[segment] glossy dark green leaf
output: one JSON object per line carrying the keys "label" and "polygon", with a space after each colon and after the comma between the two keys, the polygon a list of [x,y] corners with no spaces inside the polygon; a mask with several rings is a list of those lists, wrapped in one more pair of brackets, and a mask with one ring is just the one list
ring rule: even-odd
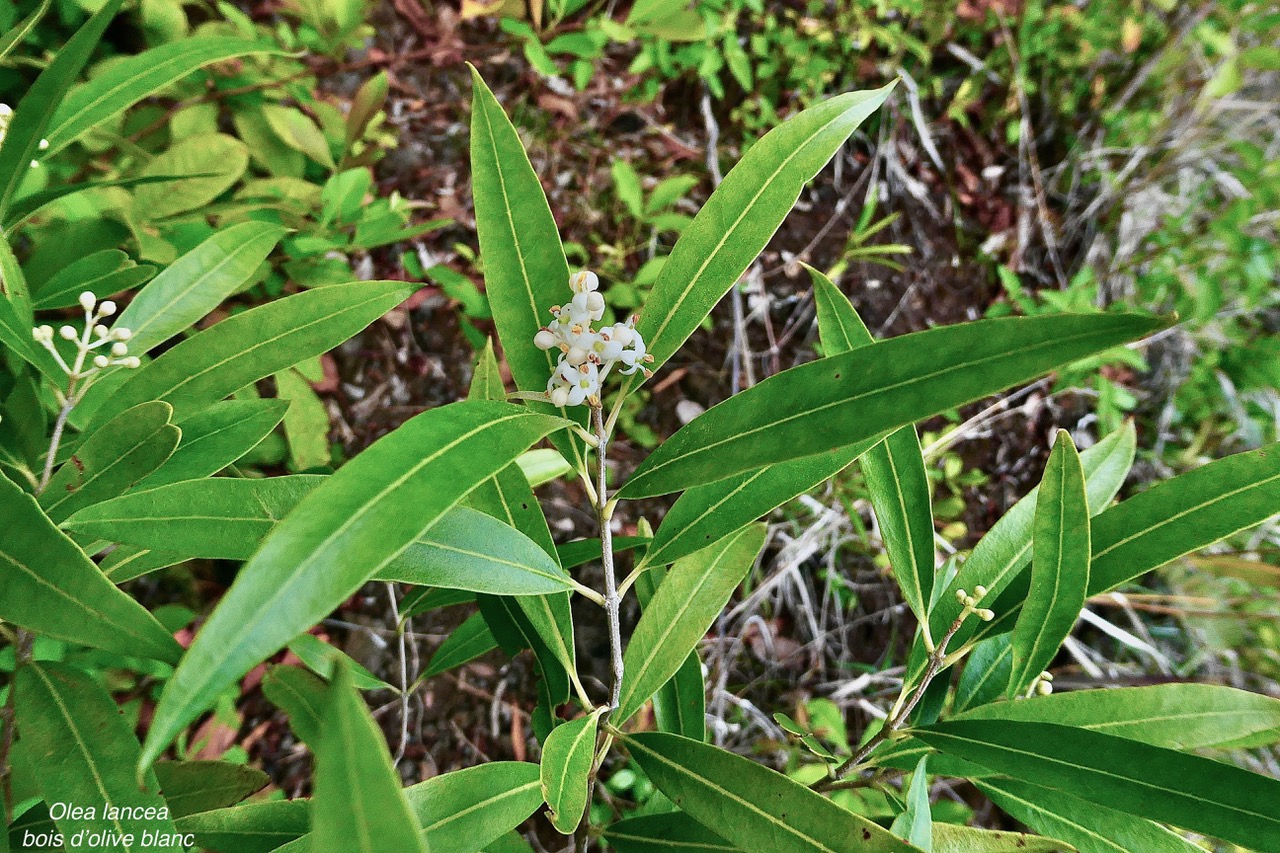
{"label": "glossy dark green leaf", "polygon": [[703,743],[665,733],[645,733],[625,737],[624,745],[657,788],[689,815],[745,851],[767,850],[776,853],[873,853],[880,851],[920,853],[918,849],[865,818],[847,811],[820,794],[783,775],[743,757]]}
{"label": "glossy dark green leaf", "polygon": [[6,519],[0,538],[0,619],[45,635],[127,655],[140,655],[175,664],[182,652],[177,643],[144,607],[113,585],[75,544],[52,524],[32,497],[7,478],[0,477],[0,518]]}
{"label": "glossy dark green leaf", "polygon": [[[485,285],[501,344],[518,391],[544,392],[556,363],[552,353],[531,345],[537,331],[551,319],[550,309],[569,300],[569,271],[555,222],[544,193],[514,126],[478,73],[472,68],[471,176],[480,253],[485,262]],[[586,470],[583,442],[565,436],[556,445],[576,469]],[[559,409],[536,402],[532,407],[586,424],[586,407]]]}
{"label": "glossy dark green leaf", "polygon": [[112,833],[113,840],[93,847],[101,851],[177,851],[178,845],[143,845],[143,831],[173,836],[175,825],[167,818],[135,819],[110,813],[107,806],[162,810],[166,807],[154,773],[147,773],[139,785],[131,770],[139,754],[138,742],[110,695],[87,674],[58,663],[41,662],[24,665],[15,676],[17,726],[29,758],[39,769],[37,780],[45,801],[94,808],[92,815],[69,812],[54,822],[68,840],[81,830]]}
{"label": "glossy dark green leaf", "polygon": [[406,298],[409,292],[401,282],[361,282],[318,288],[280,299],[228,318],[182,342],[136,372],[119,390],[100,402],[92,421],[98,424],[135,404],[151,400],[164,400],[174,407],[174,421],[181,421],[253,382],[331,349],[351,337]]}
{"label": "glossy dark green leaf", "polygon": [[728,174],[681,236],[654,285],[638,327],[658,368],[675,353],[767,244],[797,200],[803,187],[826,165],[857,127],[883,103],[893,88],[892,84],[880,89],[839,95],[801,112],[761,138]]}
{"label": "glossy dark green leaf", "polygon": [[225,469],[258,445],[282,420],[288,405],[287,401],[268,399],[229,400],[214,404],[180,423],[182,438],[175,452],[162,467],[144,479],[139,488],[146,489],[183,481],[203,479]]}
{"label": "glossy dark green leaf", "polygon": [[966,710],[987,704],[1004,695],[1012,673],[1012,647],[1010,634],[1002,634],[984,640],[976,644],[966,657],[964,667],[956,691],[953,712],[959,714]]}
{"label": "glossy dark green leaf", "polygon": [[432,677],[475,659],[497,647],[497,642],[490,631],[482,613],[477,612],[468,617],[462,624],[455,628],[433,654],[424,673],[424,677]]}
{"label": "glossy dark green leaf", "polygon": [[167,761],[157,762],[154,769],[162,794],[173,818],[232,806],[269,784],[270,777],[260,770],[248,766],[222,761],[199,761]]}
{"label": "glossy dark green leaf", "polygon": [[[706,740],[705,703],[705,687],[701,660],[695,647],[686,658],[674,675],[653,694],[654,717],[659,730],[682,735],[697,740]],[[658,564],[646,570],[635,581],[637,596],[642,608],[648,607],[661,582],[665,579],[666,569]]]}
{"label": "glossy dark green leaf", "polygon": [[144,98],[176,83],[203,66],[250,54],[279,52],[265,43],[236,38],[203,36],[181,39],[123,59],[72,92],[67,96],[51,122],[47,135],[49,142],[48,155],[57,152],[89,129],[122,112]]}
{"label": "glossy dark green leaf", "polygon": [[138,405],[121,413],[91,433],[52,477],[38,501],[50,519],[61,522],[79,510],[122,494],[163,465],[179,444],[182,431],[169,421],[173,410],[167,403],[157,401]]}
{"label": "glossy dark green leaf", "polygon": [[678,853],[682,851],[709,853],[716,851],[723,853],[737,853],[738,848],[707,828],[686,816],[677,812],[628,818],[613,824],[605,830],[605,838],[621,853]]}
{"label": "glossy dark green leaf", "polygon": [[646,459],[618,494],[633,498],[660,495],[723,478],[751,468],[825,452],[884,435],[900,427],[1036,377],[1070,361],[1141,336],[1159,327],[1163,321],[1138,316],[1136,315],[1052,315],[976,321],[903,336],[786,370],[710,409],[677,432]]}
{"label": "glossy dark green leaf", "polygon": [[611,717],[616,725],[622,724],[676,674],[720,613],[731,595],[747,574],[764,543],[766,530],[763,524],[753,524],[674,564],[637,623],[624,653],[624,674],[618,707]]}
{"label": "glossy dark green leaf", "polygon": [[1274,805],[1280,801],[1280,781],[1212,760],[1102,733],[1060,725],[1002,720],[966,720],[941,723],[914,732],[916,737],[944,753],[974,761],[995,771],[1134,815],[1171,824],[1262,851],[1280,850],[1280,815]]}
{"label": "glossy dark green leaf", "polygon": [[1024,692],[1043,670],[1047,669],[1065,638],[1069,636],[1084,604],[1089,581],[1090,545],[1089,529],[1090,519],[1086,496],[1083,468],[1073,442],[1066,430],[1059,430],[1039,488],[1033,527],[1033,557],[1030,578],[1030,591],[1015,625],[1012,638],[1012,675],[1007,689],[1010,696]]}
{"label": "glossy dark green leaf", "polygon": [[394,560],[477,485],[511,463],[528,446],[565,422],[506,403],[462,402],[426,411],[382,438],[308,494],[263,542],[197,635],[160,698],[144,750],[144,767],[231,682],[336,608],[354,591]]}
{"label": "glossy dark green leaf", "polygon": [[[910,424],[891,433],[861,456],[861,466],[891,567],[905,600],[927,631],[927,617],[935,570],[935,557],[931,489],[915,427]],[[872,344],[874,340],[850,302],[825,275],[810,267],[820,332],[825,355],[830,356],[853,351]]]}
{"label": "glossy dark green leaf", "polygon": [[318,742],[327,686],[325,681],[305,669],[295,666],[278,666],[270,666],[262,682],[263,694],[288,716],[292,730],[302,741],[314,747]]}
{"label": "glossy dark green leaf", "polygon": [[315,746],[316,766],[312,806],[313,850],[347,850],[353,853],[427,853],[428,847],[403,792],[400,777],[393,767],[382,732],[351,682],[349,669],[340,662],[326,696],[319,741]]}
{"label": "glossy dark green leaf", "polygon": [[131,330],[130,352],[143,354],[194,325],[247,283],[287,231],[284,227],[271,223],[250,221],[232,225],[220,230],[169,265],[138,292],[115,323]]}
{"label": "glossy dark green leaf", "polygon": [[599,713],[592,713],[556,727],[547,738],[543,746],[540,768],[541,793],[549,808],[549,817],[553,826],[562,834],[572,835],[584,818],[588,800],[589,778],[594,760]]}
{"label": "glossy dark green leaf", "polygon": [[198,844],[208,850],[218,853],[268,853],[304,835],[310,829],[310,804],[304,800],[251,803],[177,818],[175,824],[180,832],[194,834]]}
{"label": "glossy dark green leaf", "polygon": [[1094,803],[1083,800],[1066,792],[1047,789],[1009,778],[987,778],[975,783],[978,788],[1010,816],[1040,832],[1068,842],[1081,853],[1200,853],[1204,849],[1159,824]]}
{"label": "glossy dark green leaf", "polygon": [[107,26],[119,11],[123,0],[109,0],[56,51],[53,59],[26,91],[15,110],[0,148],[0,219],[7,212],[17,189],[28,172],[30,162],[37,156],[39,144],[56,111],[92,53]]}
{"label": "glossy dark green leaf", "polygon": [[1280,699],[1252,692],[1219,685],[1187,683],[1111,689],[1079,690],[972,708],[957,718],[1053,723],[1072,726],[1179,750],[1194,750],[1226,744],[1270,733],[1280,741]]}

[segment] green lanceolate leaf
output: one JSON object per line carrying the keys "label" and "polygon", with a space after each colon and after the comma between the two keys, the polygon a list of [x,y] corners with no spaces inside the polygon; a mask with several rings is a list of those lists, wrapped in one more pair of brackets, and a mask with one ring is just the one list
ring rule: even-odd
{"label": "green lanceolate leaf", "polygon": [[1034,524],[1030,593],[1023,606],[1013,631],[1012,646],[1013,669],[1008,691],[1010,696],[1023,692],[1050,664],[1062,643],[1070,633],[1083,607],[1089,580],[1090,545],[1089,526],[1090,519],[1085,490],[1083,469],[1071,438],[1065,430],[1059,430],[1038,491]]}
{"label": "green lanceolate leaf", "polygon": [[933,840],[931,853],[1076,853],[1075,848],[1070,845],[1052,838],[1030,835],[1025,833],[998,831],[936,822],[933,826]]}
{"label": "green lanceolate leaf", "polygon": [[[471,139],[471,162],[476,224],[481,256],[485,259],[485,285],[493,312],[496,329],[518,391],[543,392],[556,364],[551,351],[540,350],[531,344],[538,330],[551,320],[550,309],[568,300],[569,271],[555,222],[544,193],[514,126],[478,73],[472,68],[473,93]],[[576,469],[586,469],[583,443],[566,435],[556,444]],[[586,424],[586,408],[560,409],[539,402],[532,406]]]}
{"label": "green lanceolate leaf", "polygon": [[25,664],[15,676],[17,725],[28,756],[41,769],[36,778],[46,803],[61,803],[94,808],[92,815],[69,812],[55,823],[68,842],[78,831],[107,832],[109,840],[92,848],[103,851],[178,851],[183,848],[176,843],[142,844],[144,830],[172,837],[176,830],[167,818],[134,819],[109,812],[109,807],[164,810],[155,774],[147,773],[141,787],[130,771],[139,753],[138,742],[110,696],[89,676],[62,664],[42,662]]}
{"label": "green lanceolate leaf", "polygon": [[407,297],[408,291],[401,282],[360,282],[319,288],[283,298],[230,317],[176,345],[138,371],[106,400],[100,400],[92,422],[100,423],[131,406],[150,400],[164,400],[174,407],[174,420],[179,422],[252,383],[328,350],[350,338]]}
{"label": "green lanceolate leaf", "polygon": [[423,677],[432,677],[475,659],[497,647],[497,642],[490,631],[483,615],[478,612],[471,615],[449,635],[433,654]]}
{"label": "green lanceolate leaf", "polygon": [[903,426],[1023,382],[1070,361],[1146,334],[1160,325],[1161,321],[1132,315],[1057,315],[977,321],[906,335],[786,370],[719,404],[685,426],[649,456],[618,494],[632,498],[660,495],[723,478],[751,468],[825,452],[884,435]]}
{"label": "green lanceolate leaf", "polygon": [[276,665],[269,667],[262,683],[265,696],[289,717],[290,725],[296,736],[313,747],[318,743],[327,687],[322,679],[301,667]]}
{"label": "green lanceolate leaf", "polygon": [[156,471],[144,479],[139,488],[146,489],[183,481],[197,480],[212,476],[235,462],[259,444],[282,420],[288,405],[286,401],[267,399],[229,400],[214,404],[180,424],[182,437],[173,455]]}
{"label": "green lanceolate leaf", "polygon": [[926,772],[927,756],[922,756],[916,765],[908,791],[906,801],[906,808],[894,821],[890,831],[921,849],[933,853],[933,824],[930,810],[928,777]]}
{"label": "green lanceolate leaf", "polygon": [[179,258],[153,279],[137,294],[121,314],[115,325],[131,329],[130,351],[141,355],[192,326],[246,284],[286,232],[284,227],[270,223],[250,221],[233,225],[219,231]]}
{"label": "green lanceolate leaf", "polygon": [[428,611],[464,604],[475,603],[476,595],[467,591],[423,587],[412,591],[404,596],[400,604],[401,622]]}
{"label": "green lanceolate leaf", "polygon": [[503,400],[506,396],[506,391],[502,380],[500,368],[494,351],[492,338],[486,337],[485,345],[478,357],[471,383],[472,389],[468,396],[469,399]]}
{"label": "green lanceolate leaf", "polygon": [[[892,433],[861,456],[861,466],[892,569],[906,601],[928,633],[927,616],[935,569],[931,491],[915,426],[905,426]],[[810,267],[821,337],[825,354],[829,356],[853,351],[873,343],[873,338],[850,302],[825,275]]]}
{"label": "green lanceolate leaf", "polygon": [[159,761],[154,768],[160,789],[173,818],[231,806],[265,787],[271,779],[268,775],[255,768],[223,761]]}
{"label": "green lanceolate leaf", "polygon": [[542,795],[550,809],[549,816],[554,827],[563,834],[571,836],[584,818],[588,800],[589,780],[595,753],[597,724],[603,709],[559,726],[552,731],[543,745],[540,775]]}
{"label": "green lanceolate leaf", "polygon": [[119,114],[144,98],[181,80],[201,67],[248,54],[279,52],[264,44],[231,37],[197,37],[178,40],[121,60],[67,96],[51,122],[47,136],[49,143],[48,154],[56,153],[89,129]]}
{"label": "green lanceolate leaf", "polygon": [[52,0],[44,0],[26,17],[15,26],[0,37],[0,60],[4,59],[14,47],[23,42],[35,29],[37,25],[50,8]]}
{"label": "green lanceolate leaf", "polygon": [[7,478],[0,478],[0,517],[6,520],[0,539],[0,618],[41,634],[126,655],[141,655],[173,663],[181,656],[181,648],[152,615],[127,594],[117,589],[73,542],[53,525],[31,496]]}
{"label": "green lanceolate leaf", "polygon": [[169,551],[158,551],[127,545],[120,545],[109,552],[99,563],[99,568],[105,576],[117,585],[152,572],[181,563],[188,559],[186,555]]}
{"label": "green lanceolate leaf", "polygon": [[27,91],[17,106],[0,147],[0,220],[8,209],[17,189],[29,171],[29,164],[37,156],[39,144],[53,116],[93,51],[107,26],[119,11],[123,0],[108,0],[57,52],[54,58]]}
{"label": "green lanceolate leaf", "polygon": [[175,824],[179,832],[194,834],[197,844],[211,851],[234,851],[238,853],[268,853],[304,835],[310,828],[310,802],[303,800],[248,803],[230,808],[214,810],[177,818]]}
{"label": "green lanceolate leaf", "polygon": [[[602,545],[599,538],[575,540],[556,546],[559,563],[567,570],[601,559],[602,554]],[[646,546],[652,540],[647,536],[620,536],[612,538],[613,550],[615,554]]]}
{"label": "green lanceolate leaf", "polygon": [[1019,821],[1040,832],[1068,842],[1081,853],[1201,853],[1204,848],[1190,842],[1170,830],[1151,821],[1080,799],[1066,792],[1047,789],[1009,778],[986,778],[974,784],[1004,811]]}
{"label": "green lanceolate leaf", "polygon": [[291,475],[258,479],[218,478],[185,481],[136,492],[90,506],[65,521],[63,526],[79,534],[159,550],[176,547],[191,558],[247,560],[269,532],[308,494],[327,479],[319,475]]}
{"label": "green lanceolate leaf", "polygon": [[340,663],[326,697],[319,742],[316,746],[315,794],[312,802],[313,850],[348,850],[352,853],[385,853],[390,850],[408,853],[427,853],[428,848],[403,793],[399,775],[392,765],[382,733],[352,684],[349,669]]}
{"label": "green lanceolate leaf", "polygon": [[683,233],[655,283],[638,326],[654,359],[655,370],[674,354],[762,250],[795,204],[802,189],[827,163],[859,125],[883,103],[893,88],[892,84],[881,89],[840,95],[801,112],[760,139],[728,174]]}
{"label": "green lanceolate leaf", "polygon": [[1263,851],[1280,851],[1280,815],[1274,807],[1280,800],[1280,781],[1212,760],[1093,731],[1045,723],[975,720],[943,722],[915,732],[916,737],[939,751],[979,763],[995,771],[1102,805]]}
{"label": "green lanceolate leaf", "polygon": [[956,718],[1053,723],[1081,728],[1179,750],[1193,750],[1218,746],[1271,733],[1280,741],[1280,699],[1220,685],[1198,684],[1166,684],[1142,687],[1082,690],[972,708]]}
{"label": "green lanceolate leaf", "polygon": [[679,670],[750,569],[764,542],[766,530],[763,524],[753,524],[676,563],[658,588],[638,622],[624,654],[624,675],[617,709],[611,717],[619,726],[633,714]]}
{"label": "green lanceolate leaf", "polygon": [[485,847],[527,819],[543,802],[537,765],[525,762],[496,761],[436,776],[405,789],[405,795],[432,849],[452,853],[473,853]]}
{"label": "green lanceolate leaf", "polygon": [[740,756],[700,742],[665,733],[646,733],[624,737],[624,745],[656,787],[690,816],[745,851],[766,850],[776,853],[875,853],[881,851],[920,853],[919,849],[898,838],[871,821],[847,811],[821,795],[787,777]]}
{"label": "green lanceolate leaf", "polygon": [[[1008,612],[1000,605],[991,604],[1001,592],[1017,579],[1031,559],[1033,522],[1039,491],[1038,485],[1019,501],[982,537],[947,588],[939,595],[931,616],[931,625],[935,636],[941,636],[961,612],[962,606],[956,599],[956,591],[963,588],[971,592],[980,584],[989,590],[983,605],[996,609],[996,622],[984,624],[993,626],[1005,619]],[[1137,438],[1131,422],[1080,454],[1090,514],[1096,516],[1104,511],[1121,487],[1133,461]],[[951,648],[958,648],[976,632],[989,635],[987,628],[978,628],[971,619],[956,635]],[[923,669],[924,649],[920,643],[913,649],[914,673]],[[1019,602],[1026,597],[1029,587],[1025,580],[1016,585],[1021,589]]]}
{"label": "green lanceolate leaf", "polygon": [[38,500],[46,513],[53,521],[62,521],[77,511],[125,492],[161,466],[173,453],[181,438],[181,430],[170,423],[171,407],[162,401],[141,404],[125,411],[92,432],[53,476]]}
{"label": "green lanceolate leaf", "polygon": [[605,838],[621,853],[678,853],[682,851],[693,853],[737,853],[738,848],[715,833],[678,812],[628,818],[613,824],[605,830]]}
{"label": "green lanceolate leaf", "polygon": [[994,701],[1004,695],[1012,674],[1012,643],[1010,634],[1002,634],[984,640],[976,644],[966,657],[960,680],[957,686],[953,709],[956,714]]}
{"label": "green lanceolate leaf", "polygon": [[112,249],[95,252],[68,264],[43,283],[33,296],[35,309],[62,308],[76,306],[82,292],[92,292],[100,300],[134,287],[150,278],[157,268],[150,265],[138,265],[121,250]]}
{"label": "green lanceolate leaf", "polygon": [[161,697],[144,749],[144,768],[227,685],[336,608],[356,589],[393,561],[477,485],[511,463],[521,451],[565,422],[504,403],[462,402],[424,412],[374,444],[307,495],[271,533],[243,569],[195,639]]}
{"label": "green lanceolate leaf", "polygon": [[[686,658],[672,677],[653,694],[654,717],[659,730],[682,735],[697,740],[706,740],[705,703],[705,688],[701,660],[695,647]],[[634,583],[641,608],[647,608],[666,575],[665,567],[658,565],[644,571]]]}
{"label": "green lanceolate leaf", "polygon": [[292,652],[311,670],[321,677],[331,681],[339,657],[350,671],[351,682],[358,690],[398,690],[390,684],[377,678],[373,673],[340,650],[314,635],[307,633],[299,636],[288,644],[288,649]]}

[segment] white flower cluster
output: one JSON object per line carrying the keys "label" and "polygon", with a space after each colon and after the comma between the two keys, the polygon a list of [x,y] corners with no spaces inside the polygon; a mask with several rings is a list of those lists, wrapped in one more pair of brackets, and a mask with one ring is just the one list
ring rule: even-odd
{"label": "white flower cluster", "polygon": [[[2,143],[7,133],[8,129],[13,113],[13,109],[6,104],[0,102],[0,143]],[[49,146],[48,139],[42,139],[39,144],[40,151],[46,150]],[[31,167],[35,168],[39,166],[38,160],[31,160]]]}
{"label": "white flower cluster", "polygon": [[[99,302],[92,292],[86,291],[80,295],[79,302],[85,313],[85,326],[82,333],[69,325],[62,326],[57,333],[62,339],[75,342],[76,355],[71,366],[64,360],[54,344],[54,329],[48,325],[37,326],[33,331],[33,339],[47,349],[70,379],[76,381],[90,376],[107,367],[116,366],[135,369],[142,363],[137,356],[128,356],[127,341],[133,336],[129,329],[121,327],[109,329],[99,321],[114,314],[117,306],[110,300]],[[109,345],[108,353],[100,353],[92,357],[91,366],[84,364],[93,351]]]}
{"label": "white flower cluster", "polygon": [[640,369],[647,378],[652,373],[642,365],[653,361],[640,334],[635,329],[636,316],[596,331],[591,324],[602,319],[605,307],[603,296],[599,292],[599,277],[589,270],[571,275],[569,285],[574,294],[569,303],[550,309],[555,321],[535,334],[534,345],[543,350],[559,349],[561,354],[547,386],[549,399],[556,406],[600,405],[600,389],[610,370],[621,363],[620,374],[631,374]]}

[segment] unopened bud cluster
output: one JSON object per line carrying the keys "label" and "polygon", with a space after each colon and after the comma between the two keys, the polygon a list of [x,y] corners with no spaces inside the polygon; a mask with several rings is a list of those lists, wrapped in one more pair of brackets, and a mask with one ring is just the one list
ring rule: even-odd
{"label": "unopened bud cluster", "polygon": [[1046,696],[1051,694],[1053,689],[1051,683],[1053,679],[1053,675],[1047,671],[1043,671],[1033,680],[1027,691],[1027,697],[1034,695]]}
{"label": "unopened bud cluster", "polygon": [[133,336],[129,329],[122,327],[110,329],[100,321],[115,314],[117,306],[110,300],[99,302],[93,293],[85,291],[78,300],[85,313],[85,326],[82,332],[69,325],[61,326],[56,335],[75,344],[76,354],[70,366],[63,358],[54,343],[55,331],[50,325],[37,326],[33,331],[33,339],[50,352],[61,368],[72,381],[86,378],[107,367],[138,368],[141,363],[139,357],[128,355],[127,341]]}
{"label": "unopened bud cluster", "polygon": [[571,275],[569,285],[574,295],[569,303],[550,309],[555,320],[535,335],[534,344],[542,350],[560,349],[560,356],[547,386],[549,400],[556,406],[600,405],[600,389],[610,370],[621,363],[620,373],[629,374],[641,370],[647,378],[652,373],[642,365],[653,361],[640,334],[635,329],[636,317],[595,331],[591,324],[602,319],[605,308],[604,298],[599,292],[599,279],[594,272],[583,271]]}
{"label": "unopened bud cluster", "polygon": [[[6,104],[0,102],[0,142],[1,144],[7,134],[9,125],[12,119],[13,109]],[[42,151],[48,149],[49,143],[47,139],[42,139],[39,144],[39,149]],[[39,166],[38,160],[31,160],[31,167],[35,168]]]}
{"label": "unopened bud cluster", "polygon": [[994,617],[994,612],[986,608],[979,608],[977,605],[988,592],[984,586],[979,585],[974,588],[974,594],[970,595],[963,589],[956,589],[956,599],[964,608],[961,619],[972,613],[983,621],[991,621]]}

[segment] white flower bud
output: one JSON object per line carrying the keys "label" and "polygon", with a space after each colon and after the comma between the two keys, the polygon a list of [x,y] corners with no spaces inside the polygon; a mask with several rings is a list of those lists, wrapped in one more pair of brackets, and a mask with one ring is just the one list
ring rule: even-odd
{"label": "white flower bud", "polygon": [[550,350],[556,346],[557,340],[554,334],[550,330],[543,329],[536,334],[534,340],[536,346],[542,350]]}
{"label": "white flower bud", "polygon": [[43,151],[48,149],[50,144],[47,139],[41,139],[39,146],[39,150]]}
{"label": "white flower bud", "polygon": [[550,400],[552,404],[558,407],[563,407],[568,404],[569,394],[569,389],[563,386],[560,386],[553,389],[550,393]]}
{"label": "white flower bud", "polygon": [[588,293],[598,290],[599,286],[599,277],[593,272],[584,270],[570,276],[570,288],[576,293]]}
{"label": "white flower bud", "polygon": [[139,357],[135,356],[130,356],[122,361],[122,366],[131,369],[138,369],[141,365],[141,361]]}
{"label": "white flower bud", "polygon": [[1037,684],[1035,689],[1038,694],[1042,696],[1046,696],[1052,694],[1052,685],[1047,681],[1042,680]]}
{"label": "white flower bud", "polygon": [[991,622],[994,618],[994,612],[990,609],[979,609],[974,612],[983,622]]}
{"label": "white flower bud", "polygon": [[581,365],[586,362],[589,354],[588,351],[579,347],[571,347],[565,357],[567,362],[575,367]]}
{"label": "white flower bud", "polygon": [[974,589],[976,599],[981,599],[986,596],[988,590],[985,586],[979,585]]}
{"label": "white flower bud", "polygon": [[116,311],[117,307],[115,303],[109,299],[101,303],[100,308],[100,314],[105,317],[108,316],[112,316]]}
{"label": "white flower bud", "polygon": [[128,354],[128,348],[126,344],[122,342],[117,342],[112,345],[110,350],[112,355],[118,357],[122,357]]}
{"label": "white flower bud", "polygon": [[59,335],[66,340],[75,340],[77,337],[77,333],[75,329],[68,325],[64,325],[59,330]]}
{"label": "white flower bud", "polygon": [[90,291],[85,291],[79,295],[79,303],[86,312],[91,312],[96,304],[96,295]]}
{"label": "white flower bud", "polygon": [[111,331],[104,324],[97,324],[94,328],[94,334],[101,339],[105,339],[109,337]]}
{"label": "white flower bud", "polygon": [[963,605],[965,603],[968,596],[964,589],[956,589],[955,596],[957,601]]}
{"label": "white flower bud", "polygon": [[106,356],[102,355],[94,356],[93,362],[94,366],[100,369],[108,367],[110,363],[110,359]]}
{"label": "white flower bud", "polygon": [[126,327],[118,327],[112,330],[112,335],[116,340],[123,341],[127,341],[131,339],[132,335],[132,331]]}

